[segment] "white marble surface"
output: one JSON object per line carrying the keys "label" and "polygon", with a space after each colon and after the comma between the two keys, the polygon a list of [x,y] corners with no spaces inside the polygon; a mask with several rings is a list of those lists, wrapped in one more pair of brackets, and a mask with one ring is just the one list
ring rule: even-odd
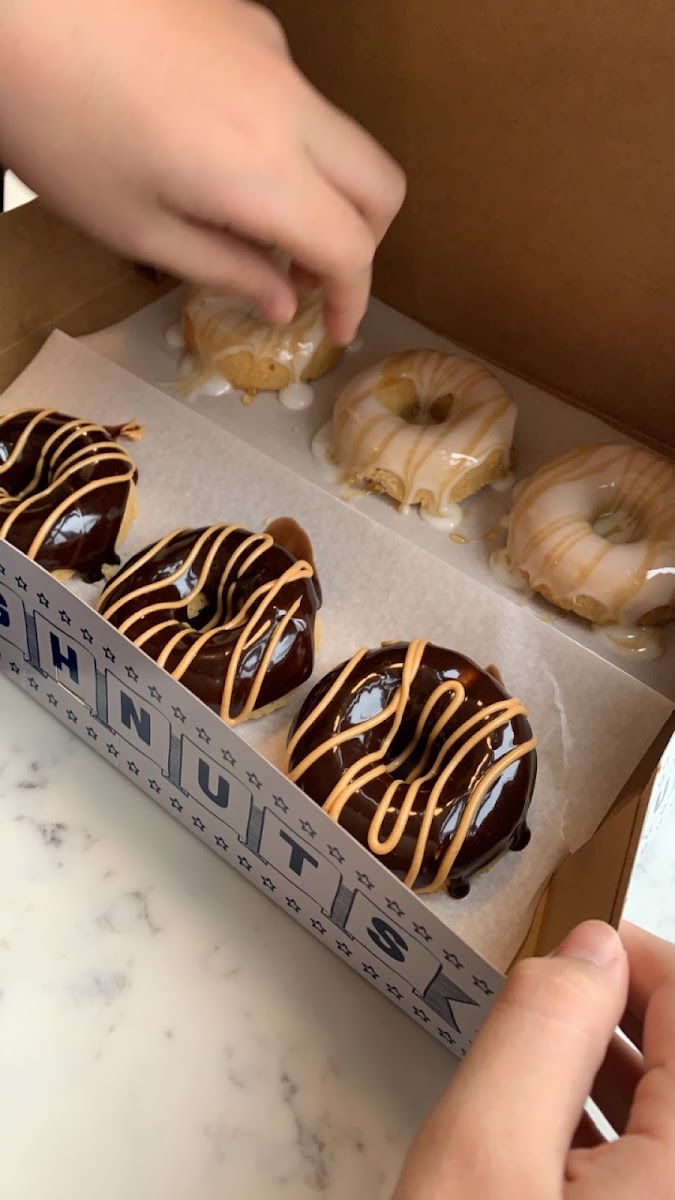
{"label": "white marble surface", "polygon": [[[385,1200],[414,1127],[453,1070],[453,1059],[95,755],[0,677],[0,1096],[0,1195],[3,1200],[120,1200],[223,1200],[329,1197],[335,1200]],[[675,894],[672,888],[674,809],[637,865],[629,906],[633,919],[675,938]]]}

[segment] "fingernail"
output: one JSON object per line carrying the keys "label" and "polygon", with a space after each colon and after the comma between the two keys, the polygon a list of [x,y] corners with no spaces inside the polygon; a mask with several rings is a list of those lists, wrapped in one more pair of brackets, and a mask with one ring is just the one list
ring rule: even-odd
{"label": "fingernail", "polygon": [[602,968],[609,967],[620,958],[622,952],[622,944],[618,934],[611,926],[599,921],[588,921],[574,929],[564,940],[554,953],[555,957],[571,958],[591,963]]}

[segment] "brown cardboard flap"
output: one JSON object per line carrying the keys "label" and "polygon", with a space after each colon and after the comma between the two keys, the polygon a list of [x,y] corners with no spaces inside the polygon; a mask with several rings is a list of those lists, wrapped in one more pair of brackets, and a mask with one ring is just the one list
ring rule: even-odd
{"label": "brown cardboard flap", "polygon": [[1,283],[0,288],[0,388],[6,386],[32,359],[47,335],[56,327],[74,336],[89,332],[118,320],[162,295],[175,282],[142,270],[95,243],[49,212],[37,201],[2,215],[0,234]]}
{"label": "brown cardboard flap", "polygon": [[675,7],[657,0],[614,0],[592,5],[543,5],[535,0],[486,0],[480,5],[463,0],[407,0],[342,0],[338,3],[274,0],[271,5],[285,24],[296,60],[318,87],[367,126],[403,163],[409,175],[409,200],[382,249],[376,269],[376,294],[398,308],[494,360],[668,446],[675,445],[673,328],[675,320],[675,157],[672,48],[675,43]]}

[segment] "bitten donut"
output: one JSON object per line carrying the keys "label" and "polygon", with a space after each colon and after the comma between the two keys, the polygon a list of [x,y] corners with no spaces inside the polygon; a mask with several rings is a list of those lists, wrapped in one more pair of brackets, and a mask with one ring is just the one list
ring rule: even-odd
{"label": "bitten donut", "polygon": [[49,409],[16,411],[0,417],[0,536],[56,575],[64,579],[75,573],[88,582],[100,580],[106,567],[116,566],[120,560],[115,548],[124,538],[134,518],[137,469],[130,455],[114,441],[121,436],[135,441],[143,432],[135,422],[113,427],[102,426]]}
{"label": "bitten donut", "polygon": [[456,652],[419,640],[360,651],[324,678],[310,693],[293,725],[287,749],[288,776],[409,886],[424,893],[445,889],[457,899],[468,894],[470,876],[487,867],[509,849],[522,850],[530,839],[526,819],[536,776],[535,741],[523,703],[510,697],[496,677]]}
{"label": "bitten donut", "polygon": [[193,391],[204,387],[215,392],[225,390],[228,384],[252,397],[258,391],[275,391],[287,407],[300,408],[311,402],[312,394],[307,384],[328,372],[341,358],[343,349],[331,343],[324,332],[321,297],[315,293],[301,296],[294,319],[284,330],[273,327],[244,300],[221,292],[212,287],[199,286],[189,289],[182,308],[182,331],[185,348],[195,361],[185,385]]}
{"label": "bitten donut", "polygon": [[217,525],[201,529],[178,529],[136,555],[104,589],[97,611],[232,727],[281,705],[313,672],[315,621],[321,595],[313,561],[297,558],[282,544],[286,531],[279,523],[265,534],[252,533],[238,525]]}
{"label": "bitten donut", "polygon": [[602,625],[654,625],[675,617],[675,465],[645,448],[620,444],[601,444],[579,447],[545,465],[530,478],[520,493],[511,513],[506,551],[508,565],[520,572],[530,586],[557,606]]}
{"label": "bitten donut", "polygon": [[397,354],[356,375],[341,392],[334,408],[332,432],[333,455],[348,482],[390,495],[402,506],[418,505],[432,516],[444,516],[452,506],[510,471],[512,442],[516,415],[515,402],[494,375],[476,362],[430,350]]}

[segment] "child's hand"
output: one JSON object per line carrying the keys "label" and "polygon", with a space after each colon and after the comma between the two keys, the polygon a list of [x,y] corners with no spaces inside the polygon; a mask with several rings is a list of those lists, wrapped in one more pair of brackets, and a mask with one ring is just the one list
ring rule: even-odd
{"label": "child's hand", "polygon": [[[513,973],[470,1052],[414,1143],[393,1200],[446,1200],[457,1195],[469,1200],[656,1200],[671,1200],[675,1192],[675,948],[628,925],[622,929],[623,942],[607,927],[593,921],[574,930],[555,956],[521,964]],[[606,1144],[582,1109],[590,1091],[620,1139]],[[632,1045],[613,1033],[620,1019]]]}
{"label": "child's hand", "polygon": [[373,253],[404,199],[404,178],[399,168],[369,135],[320,96],[292,64],[280,26],[266,9],[241,0],[9,0],[0,6],[0,157],[67,217],[125,253],[193,279],[229,288],[252,299],[271,320],[286,323],[295,309],[293,286],[260,249],[274,244],[325,287],[327,329],[336,341],[350,341],[367,304]]}

